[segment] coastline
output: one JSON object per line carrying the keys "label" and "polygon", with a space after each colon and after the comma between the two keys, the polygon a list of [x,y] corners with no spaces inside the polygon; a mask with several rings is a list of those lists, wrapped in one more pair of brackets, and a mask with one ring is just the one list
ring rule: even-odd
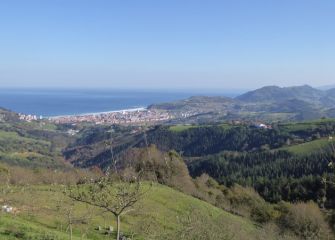
{"label": "coastline", "polygon": [[102,112],[84,113],[77,114],[61,115],[45,117],[45,118],[50,119],[55,119],[64,117],[68,117],[85,116],[95,116],[105,114],[116,113],[120,113],[124,112],[126,113],[128,112],[143,111],[147,110],[147,107],[139,107],[137,108],[133,108],[117,110],[106,111]]}

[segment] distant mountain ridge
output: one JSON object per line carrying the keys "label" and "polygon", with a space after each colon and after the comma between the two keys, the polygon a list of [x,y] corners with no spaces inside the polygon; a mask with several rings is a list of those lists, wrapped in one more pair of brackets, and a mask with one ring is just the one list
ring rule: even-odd
{"label": "distant mountain ridge", "polygon": [[318,89],[323,90],[327,90],[335,88],[335,84],[331,84],[333,85],[327,85],[319,87],[318,88]]}
{"label": "distant mountain ridge", "polygon": [[313,88],[308,85],[302,85],[304,86],[284,87],[283,88],[276,86],[268,86],[252,91],[245,93],[235,98],[242,101],[252,102],[267,101],[282,101],[291,99],[295,99],[304,100],[308,102],[313,101],[318,101],[327,95],[327,92]]}
{"label": "distant mountain ridge", "polygon": [[148,108],[160,109],[168,111],[178,117],[192,117],[194,121],[199,120],[205,115],[207,120],[212,118],[212,120],[227,119],[265,120],[269,121],[288,120],[304,120],[315,119],[323,117],[335,117],[335,113],[334,109],[335,103],[335,88],[326,90],[322,90],[314,88],[309,85],[286,87],[270,86],[266,86],[243,94],[234,98],[220,97],[195,96],[187,99],[170,103],[154,104]]}
{"label": "distant mountain ridge", "polygon": [[[216,122],[230,120],[261,121],[273,122],[274,121],[294,121],[311,120],[324,117],[331,118],[335,118],[335,88],[324,90],[314,88],[308,85],[285,87],[271,86],[267,86],[254,90],[245,93],[233,98],[222,96],[194,96],[178,101],[154,104],[150,105],[148,109],[153,109],[167,111],[174,117],[169,123],[197,123]],[[0,121],[19,121],[19,114],[5,109],[0,109]]]}

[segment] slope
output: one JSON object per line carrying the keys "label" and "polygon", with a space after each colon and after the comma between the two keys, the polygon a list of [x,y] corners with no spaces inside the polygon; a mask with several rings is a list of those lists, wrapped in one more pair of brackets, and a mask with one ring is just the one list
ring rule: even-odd
{"label": "slope", "polygon": [[[162,239],[162,237],[179,231],[183,231],[183,223],[177,219],[188,218],[192,215],[206,220],[208,225],[202,227],[214,226],[216,225],[225,230],[228,236],[234,235],[235,239],[260,239],[264,233],[263,229],[258,228],[250,221],[244,218],[233,215],[202,201],[162,185],[154,184],[139,204],[134,212],[124,217],[122,226],[125,233],[131,233],[132,230],[136,230],[139,234],[136,239]],[[66,217],[59,202],[62,198],[65,202],[62,192],[62,188],[58,186],[33,186],[23,192],[13,193],[6,197],[7,201],[12,205],[18,208],[20,212],[15,217],[8,214],[2,216],[0,222],[0,239],[68,239],[66,231]],[[115,226],[112,216],[102,214],[99,209],[93,208],[90,209],[93,214],[92,220],[74,225],[74,239],[80,239],[81,234],[86,233],[86,239],[105,239],[105,231],[97,231],[95,227],[109,225]],[[88,208],[84,205],[80,204],[75,204],[74,209],[75,214],[79,215],[83,215]],[[270,234],[267,239],[272,239]]]}

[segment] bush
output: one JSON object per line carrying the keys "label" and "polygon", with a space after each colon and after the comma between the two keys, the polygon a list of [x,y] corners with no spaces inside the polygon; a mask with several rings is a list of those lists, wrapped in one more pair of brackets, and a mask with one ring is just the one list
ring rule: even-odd
{"label": "bush", "polygon": [[323,215],[318,206],[313,202],[309,202],[307,203],[301,203],[295,204],[281,203],[281,206],[283,214],[279,221],[282,228],[290,230],[303,239],[316,240],[323,239],[327,239],[329,232],[329,227],[325,220]]}
{"label": "bush", "polygon": [[279,211],[275,210],[273,206],[265,201],[254,189],[250,188],[245,188],[235,184],[228,195],[231,206],[233,212],[247,217],[251,217],[255,221],[259,223],[265,223],[270,221],[279,217]]}
{"label": "bush", "polygon": [[250,217],[251,215],[252,220],[253,220],[259,223],[265,223],[270,221],[271,219],[272,221],[272,209],[265,204],[259,204],[255,206],[251,209]]}

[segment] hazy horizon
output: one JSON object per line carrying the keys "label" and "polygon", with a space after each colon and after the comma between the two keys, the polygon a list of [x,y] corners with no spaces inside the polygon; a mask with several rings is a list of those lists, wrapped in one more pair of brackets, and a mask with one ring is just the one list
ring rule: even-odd
{"label": "hazy horizon", "polygon": [[265,87],[269,87],[273,86],[283,88],[309,86],[316,89],[323,90],[327,90],[335,88],[335,84],[325,85],[319,86],[315,86],[307,84],[282,86],[280,85],[271,84],[253,88],[194,88],[190,87],[186,88],[170,88],[158,87],[154,88],[142,87],[114,87],[110,86],[106,87],[102,86],[49,86],[9,86],[1,87],[0,90],[26,91],[32,90],[32,91],[36,90],[61,91],[61,90],[68,91],[96,91],[107,91],[142,92],[169,92],[174,93],[178,92],[189,93],[203,93],[225,95],[221,93],[232,93],[236,95],[259,89]]}
{"label": "hazy horizon", "polygon": [[2,30],[0,34],[0,83],[2,88],[86,88],[137,89],[200,90],[251,90],[268,85],[295,86],[307,84],[317,88],[334,84],[335,74],[334,66],[335,62],[335,33],[332,29],[335,21],[335,2],[328,0],[320,1],[304,0],[288,1],[243,0],[233,1],[180,1],[174,0],[165,2],[149,0],[137,2],[99,0],[95,1],[77,0],[67,1],[16,0],[0,2],[0,26]]}

